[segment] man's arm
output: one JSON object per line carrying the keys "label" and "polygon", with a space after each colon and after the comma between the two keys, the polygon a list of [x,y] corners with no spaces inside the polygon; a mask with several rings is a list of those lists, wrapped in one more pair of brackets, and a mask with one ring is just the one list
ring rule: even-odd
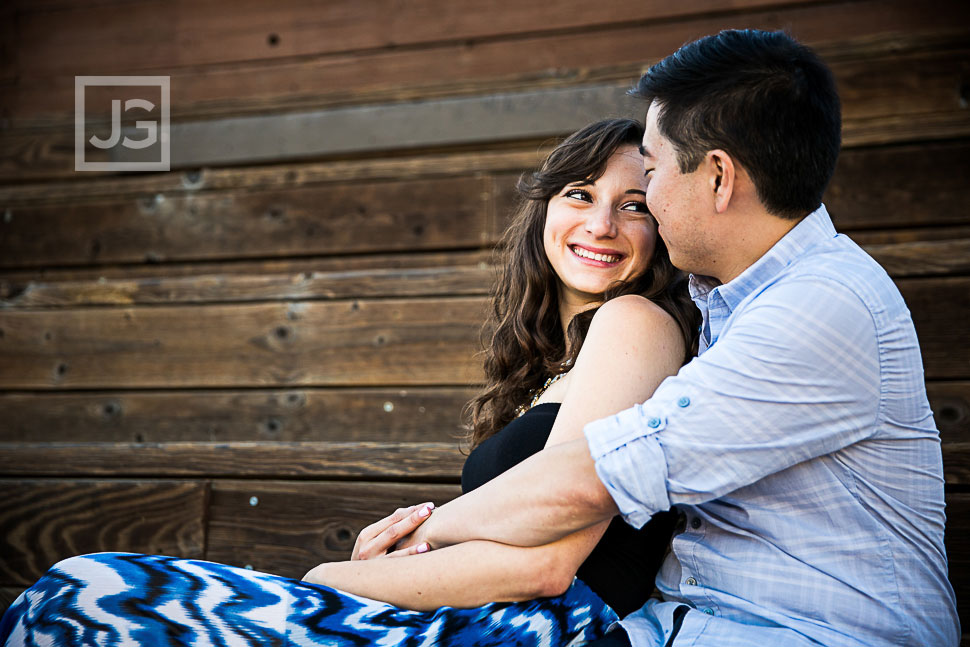
{"label": "man's arm", "polygon": [[586,340],[570,375],[569,386],[545,449],[482,487],[440,508],[418,532],[419,541],[427,541],[435,548],[477,538],[524,546],[534,546],[554,541],[570,533],[608,519],[618,512],[613,500],[597,476],[583,432],[584,424],[627,408],[648,398],[665,378],[676,373],[684,355],[683,339],[675,320],[660,307],[639,296],[627,295],[604,303],[593,318]]}
{"label": "man's arm", "polygon": [[409,538],[408,545],[427,541],[434,549],[476,539],[484,539],[520,546],[537,546],[555,541],[572,533],[615,516],[618,510],[609,494],[598,478],[585,439],[578,439],[546,448],[477,489],[436,509],[429,519]]}

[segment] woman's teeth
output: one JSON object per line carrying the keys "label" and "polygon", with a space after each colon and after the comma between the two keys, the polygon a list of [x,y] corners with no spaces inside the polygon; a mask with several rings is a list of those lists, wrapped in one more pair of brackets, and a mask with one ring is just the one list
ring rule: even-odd
{"label": "woman's teeth", "polygon": [[589,259],[609,263],[615,263],[620,260],[620,256],[594,253],[581,247],[575,246],[570,249],[578,256]]}

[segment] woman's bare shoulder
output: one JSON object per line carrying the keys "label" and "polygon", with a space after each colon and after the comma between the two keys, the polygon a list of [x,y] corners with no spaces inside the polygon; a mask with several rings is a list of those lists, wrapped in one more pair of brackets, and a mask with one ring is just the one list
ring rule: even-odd
{"label": "woman's bare shoulder", "polygon": [[673,317],[664,309],[652,301],[642,296],[634,294],[628,294],[611,299],[599,307],[592,320],[590,331],[592,333],[594,327],[607,328],[613,331],[625,328],[630,328],[639,332],[655,332],[655,327],[664,329],[672,327],[676,331],[676,323]]}

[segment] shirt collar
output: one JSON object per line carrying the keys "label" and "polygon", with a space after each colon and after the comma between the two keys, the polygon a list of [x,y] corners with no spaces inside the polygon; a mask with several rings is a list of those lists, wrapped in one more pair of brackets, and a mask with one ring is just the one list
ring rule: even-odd
{"label": "shirt collar", "polygon": [[837,233],[824,205],[820,205],[817,209],[804,218],[761,257],[731,281],[725,284],[720,284],[713,277],[690,275],[689,288],[691,296],[695,301],[699,299],[705,300],[711,291],[716,289],[721,297],[732,311],[751,293],[757,288],[767,282],[811,248],[818,244],[834,237]]}

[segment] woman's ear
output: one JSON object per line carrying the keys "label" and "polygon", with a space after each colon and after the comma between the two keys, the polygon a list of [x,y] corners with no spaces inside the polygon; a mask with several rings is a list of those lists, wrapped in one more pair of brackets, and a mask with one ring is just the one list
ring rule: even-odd
{"label": "woman's ear", "polygon": [[713,195],[715,211],[719,213],[725,213],[734,191],[737,177],[734,161],[724,150],[715,149],[708,152],[705,159],[705,163],[710,172],[710,187]]}

